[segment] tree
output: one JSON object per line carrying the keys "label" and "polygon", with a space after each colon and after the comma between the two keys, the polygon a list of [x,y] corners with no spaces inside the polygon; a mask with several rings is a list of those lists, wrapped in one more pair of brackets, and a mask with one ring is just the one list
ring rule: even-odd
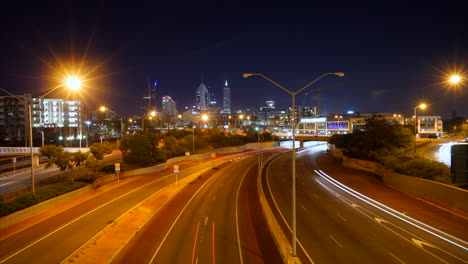
{"label": "tree", "polygon": [[373,159],[371,154],[376,155],[382,152],[391,152],[400,149],[405,149],[411,146],[412,142],[414,142],[414,136],[411,130],[398,123],[390,123],[382,117],[375,116],[366,120],[366,125],[363,131],[357,130],[350,134],[340,135],[333,135],[329,142],[336,145],[338,147],[346,149],[348,156],[363,159]]}
{"label": "tree", "polygon": [[159,139],[154,133],[147,131],[137,131],[136,133],[130,136],[123,139],[120,145],[120,150],[122,151],[123,159],[128,162],[132,162],[137,163],[143,165],[149,165],[160,161],[164,161],[166,157],[163,151],[158,147],[159,143]]}
{"label": "tree", "polygon": [[61,169],[62,171],[73,167],[72,161],[71,158],[72,156],[70,152],[66,151],[64,151],[63,147],[59,146],[51,145],[46,145],[40,148],[40,153],[48,158],[48,162],[46,166],[46,168],[51,167],[49,166],[55,165]]}
{"label": "tree", "polygon": [[84,153],[80,151],[79,151],[75,153],[72,158],[72,161],[76,167],[80,167],[86,161],[88,157],[88,152]]}
{"label": "tree", "polygon": [[90,147],[90,151],[93,156],[98,160],[100,161],[103,160],[104,156],[105,155],[109,154],[112,152],[112,148],[109,142],[105,141],[101,143],[93,143]]}

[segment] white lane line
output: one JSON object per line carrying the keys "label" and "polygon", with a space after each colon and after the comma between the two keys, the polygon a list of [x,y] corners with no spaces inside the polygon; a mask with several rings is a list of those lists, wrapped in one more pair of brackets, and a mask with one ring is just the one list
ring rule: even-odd
{"label": "white lane line", "polygon": [[[275,198],[274,198],[269,181],[269,176],[268,178],[269,172],[269,170],[272,163],[269,163],[269,164],[266,170],[266,181],[268,189],[272,198],[272,200],[276,208],[284,223],[292,234],[292,230],[291,228],[287,222],[278,205]],[[314,264],[314,262],[300,241],[299,238],[296,238],[298,244],[301,248],[308,259],[310,263]]]}
{"label": "white lane line", "polygon": [[337,214],[344,222],[348,222],[347,219],[346,219],[338,213]]}
{"label": "white lane line", "polygon": [[243,175],[238,187],[236,197],[236,205],[235,212],[236,222],[236,226],[237,238],[238,246],[240,261],[241,264],[243,263],[242,250],[240,238],[239,226],[238,213],[238,203],[240,190],[245,176],[250,169],[255,165],[256,165],[256,162],[255,162],[247,169]]}
{"label": "white lane line", "polygon": [[216,198],[216,197],[215,195],[213,198],[213,202]]}
{"label": "white lane line", "polygon": [[344,247],[330,234],[329,235],[329,236],[336,244],[342,248]]}
{"label": "white lane line", "polygon": [[[459,238],[453,236],[426,224],[415,219],[383,204],[372,199],[356,191],[337,181],[322,171],[320,171],[322,174],[316,171],[318,173],[323,176],[323,178],[340,189],[351,195],[356,198],[374,207],[407,223],[417,228],[435,236],[460,248],[466,251],[468,248],[455,242],[440,235],[435,233],[436,231],[455,240],[463,244],[468,244],[467,242]],[[418,225],[418,224],[422,225],[428,228],[427,230],[423,227]],[[419,224],[412,223],[413,221]],[[431,229],[435,232],[429,230],[428,229]],[[409,220],[404,219],[408,218]]]}
{"label": "white lane line", "polygon": [[208,217],[209,216],[205,216],[205,222],[204,220],[205,223],[205,227],[207,225]]}
{"label": "white lane line", "polygon": [[127,193],[112,200],[88,212],[68,223],[64,225],[44,236],[18,251],[4,259],[1,260],[0,263],[3,263],[9,259],[17,255],[27,249],[33,246],[43,240],[56,233],[61,230],[77,221],[94,212],[106,206],[111,203],[124,197],[136,191],[156,182],[161,180],[172,176],[173,175],[168,175],[148,183],[138,188],[128,192]]}
{"label": "white lane line", "polygon": [[[402,239],[419,248],[429,254],[438,259],[442,262],[448,264],[448,263],[432,253],[428,251],[422,247],[418,246],[413,240],[408,239],[392,229],[381,224],[381,226],[394,234]],[[376,220],[375,218],[370,216],[371,215],[375,216],[377,215],[368,210],[363,207],[359,208],[355,208],[357,211],[370,219],[374,221]],[[386,223],[391,224],[398,229],[399,229],[404,232],[413,236],[415,236],[415,235],[402,228],[397,225],[390,223],[392,222],[385,221]],[[450,255],[463,261],[462,259],[439,248],[438,249]],[[351,201],[343,197],[339,197],[344,203],[348,203]],[[317,180],[318,183],[327,189],[324,185]],[[368,214],[365,213],[367,212]]]}
{"label": "white lane line", "polygon": [[[433,233],[421,227],[397,216],[362,198],[358,196],[353,194],[339,186],[330,181],[324,177],[325,180],[339,188],[358,199],[374,207],[383,211],[384,212],[412,225],[432,234]],[[414,241],[406,238],[395,231],[389,228],[384,225],[380,225],[390,231],[396,235],[407,241],[411,244],[416,246],[427,253],[438,259],[442,262],[447,263],[447,262],[443,260],[439,257],[432,253],[422,247],[418,246]],[[408,234],[417,237],[416,235],[401,227],[397,225],[387,221],[385,222]],[[466,261],[455,255],[440,248],[433,246],[435,248],[449,255],[462,261],[466,262]],[[363,214],[371,219],[375,221],[376,219],[368,215],[362,211],[360,209],[356,208],[357,211]],[[372,215],[377,216],[376,214],[368,210],[363,207],[360,208],[365,211]],[[343,197],[339,197],[346,203],[348,203],[351,201]],[[329,189],[317,180],[316,181],[327,189]],[[355,192],[361,195],[361,194],[353,190]],[[344,185],[347,188],[351,189]],[[362,195],[365,197],[367,196]],[[368,198],[371,200],[373,199]]]}
{"label": "white lane line", "polygon": [[390,252],[388,252],[389,254],[401,263],[403,264],[407,264],[404,262],[400,259]]}
{"label": "white lane line", "polygon": [[307,212],[308,212],[308,211],[304,205],[302,204],[300,204],[303,209]]}
{"label": "white lane line", "polygon": [[319,196],[318,195],[314,193],[313,196],[317,199],[319,199]]}
{"label": "white lane line", "polygon": [[[154,260],[159,251],[170,233],[176,224],[178,220],[184,212],[185,210],[198,193],[213,179],[214,179],[216,175],[220,174],[223,170],[221,170],[217,172],[206,181],[197,191],[186,204],[172,224],[168,231],[167,231],[160,244],[153,255],[149,262],[149,263],[153,263]],[[232,167],[235,163],[233,163],[228,165],[225,169]]]}

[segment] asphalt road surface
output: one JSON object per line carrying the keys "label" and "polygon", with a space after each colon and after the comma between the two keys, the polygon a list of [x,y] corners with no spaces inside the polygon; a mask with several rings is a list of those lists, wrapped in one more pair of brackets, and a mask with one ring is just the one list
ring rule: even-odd
{"label": "asphalt road surface", "polygon": [[[315,161],[318,155],[326,150],[326,145],[319,145],[297,153],[297,188],[297,253],[302,263],[467,263],[467,242],[416,221],[358,194],[335,182],[332,178],[321,172]],[[291,222],[292,217],[291,178],[291,154],[286,154],[274,159],[267,168],[266,175],[262,180],[262,185],[279,222],[288,238],[292,239]],[[352,170],[347,170],[348,174],[357,173]]]}
{"label": "asphalt road surface", "polygon": [[278,252],[264,220],[258,199],[257,185],[258,171],[258,156],[248,157],[241,161],[229,163],[223,168],[218,168],[196,180],[168,204],[140,231],[115,260],[114,263],[282,263],[282,259]]}
{"label": "asphalt road surface", "polygon": [[[146,174],[133,181],[128,181],[115,188],[60,213],[0,241],[0,263],[59,263],[104,228],[114,222],[117,218],[148,197],[174,181],[171,168],[159,172]],[[184,170],[199,164],[199,160],[180,164],[181,173],[180,178],[184,175]]]}

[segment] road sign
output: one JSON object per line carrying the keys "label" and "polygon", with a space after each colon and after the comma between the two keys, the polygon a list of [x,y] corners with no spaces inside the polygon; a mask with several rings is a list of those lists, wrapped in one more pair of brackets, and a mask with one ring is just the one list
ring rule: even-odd
{"label": "road sign", "polygon": [[16,161],[16,158],[12,158],[12,162],[15,163],[16,163],[17,159]]}
{"label": "road sign", "polygon": [[178,174],[179,172],[179,166],[178,165],[174,165],[174,174]]}
{"label": "road sign", "polygon": [[115,172],[120,172],[120,163],[115,163]]}

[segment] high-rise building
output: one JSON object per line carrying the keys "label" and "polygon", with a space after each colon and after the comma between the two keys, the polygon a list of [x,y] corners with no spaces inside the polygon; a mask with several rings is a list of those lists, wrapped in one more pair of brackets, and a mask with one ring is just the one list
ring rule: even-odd
{"label": "high-rise building", "polygon": [[[77,136],[81,136],[82,108],[80,101],[68,101],[61,99],[54,99],[34,98],[29,94],[24,95],[19,95],[15,97],[11,96],[0,96],[0,130],[4,133],[0,133],[1,141],[10,141],[16,138],[29,139],[29,115],[28,104],[31,103],[32,119],[32,126],[35,131],[38,128],[71,128],[74,132],[66,132]],[[25,100],[20,101],[19,99]]]}
{"label": "high-rise building", "polygon": [[210,94],[207,88],[204,84],[205,83],[201,83],[196,92],[196,98],[197,108],[201,110],[207,110],[208,106],[210,103]]}
{"label": "high-rise building", "polygon": [[166,96],[162,97],[162,112],[165,118],[166,117],[175,117],[177,113],[176,104],[176,102],[169,96]]}
{"label": "high-rise building", "polygon": [[231,114],[231,95],[230,88],[228,85],[228,83],[226,79],[225,84],[223,91],[223,108],[222,113],[227,114]]}

